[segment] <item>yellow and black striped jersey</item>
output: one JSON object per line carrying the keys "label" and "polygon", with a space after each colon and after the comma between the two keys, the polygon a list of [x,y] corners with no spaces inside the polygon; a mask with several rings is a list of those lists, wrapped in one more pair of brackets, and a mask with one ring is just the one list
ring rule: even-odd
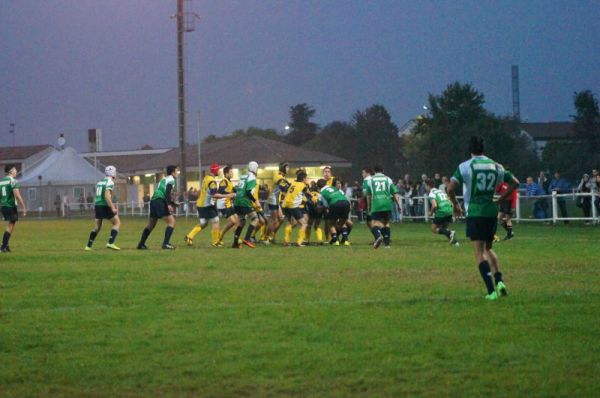
{"label": "yellow and black striped jersey", "polygon": [[282,207],[287,208],[304,208],[306,199],[306,195],[308,191],[308,185],[303,182],[295,181],[290,184],[290,185],[286,193],[283,203]]}
{"label": "yellow and black striped jersey", "polygon": [[268,201],[268,205],[277,205],[281,203],[285,196],[287,190],[290,185],[290,183],[286,178],[285,174],[278,172],[274,180],[274,185],[273,190],[270,195]]}
{"label": "yellow and black striped jersey", "polygon": [[200,196],[197,203],[197,207],[207,207],[215,204],[213,197],[214,194],[217,193],[217,182],[214,175],[208,175],[204,177],[202,184]]}
{"label": "yellow and black striped jersey", "polygon": [[[234,192],[234,185],[229,179],[225,177],[220,181],[219,186],[218,192],[222,194],[230,194]],[[221,200],[223,200],[223,208],[231,208],[233,205],[233,199],[231,198],[226,198]]]}

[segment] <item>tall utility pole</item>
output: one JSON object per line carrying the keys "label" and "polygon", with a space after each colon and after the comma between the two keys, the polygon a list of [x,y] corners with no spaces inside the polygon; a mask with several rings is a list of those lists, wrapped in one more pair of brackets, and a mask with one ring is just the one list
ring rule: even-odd
{"label": "tall utility pole", "polygon": [[513,116],[514,120],[520,122],[521,117],[520,116],[520,104],[519,81],[519,70],[518,65],[512,65],[511,71],[512,73],[512,88],[513,110]]}
{"label": "tall utility pole", "polygon": [[186,162],[185,145],[186,141],[185,110],[184,68],[184,0],[177,0],[177,12],[176,16],[177,20],[177,46],[178,68],[178,99],[179,121],[179,139],[180,161],[179,167],[180,169],[180,187],[184,193],[187,189],[187,177]]}
{"label": "tall utility pole", "polygon": [[184,63],[184,33],[195,31],[195,20],[199,18],[194,12],[185,12],[184,7],[184,1],[188,4],[189,9],[191,5],[191,0],[181,0],[177,0],[177,13],[175,16],[177,20],[177,46],[178,68],[178,98],[179,120],[179,139],[180,161],[179,167],[180,169],[180,185],[183,191],[187,191],[187,181],[186,158],[185,148],[186,142],[186,126],[185,103]]}

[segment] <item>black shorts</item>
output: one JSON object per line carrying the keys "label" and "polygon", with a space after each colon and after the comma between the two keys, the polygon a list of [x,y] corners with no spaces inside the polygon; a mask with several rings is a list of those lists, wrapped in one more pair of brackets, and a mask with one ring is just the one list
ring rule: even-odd
{"label": "black shorts", "polygon": [[228,218],[236,214],[235,211],[236,210],[232,207],[228,207],[230,208],[220,209],[221,216],[225,218]]}
{"label": "black shorts", "polygon": [[389,223],[391,219],[391,211],[382,211],[380,212],[372,212],[371,215],[372,221],[379,221],[385,224]]}
{"label": "black shorts", "polygon": [[237,215],[241,216],[245,216],[253,212],[257,212],[256,211],[254,208],[250,207],[238,206],[234,206],[235,212]]}
{"label": "black shorts", "polygon": [[498,211],[505,214],[510,215],[512,216],[513,212],[512,205],[512,201],[503,201],[498,203]]}
{"label": "black shorts", "polygon": [[481,241],[492,242],[497,229],[497,217],[466,217],[466,235],[473,241]]}
{"label": "black shorts", "polygon": [[279,205],[276,205],[268,204],[268,207],[271,212],[276,211],[279,209]]}
{"label": "black shorts", "polygon": [[98,219],[112,219],[116,215],[109,206],[99,205],[95,205],[95,218]]}
{"label": "black shorts", "polygon": [[9,222],[14,223],[18,221],[18,212],[16,207],[2,207],[1,210],[3,217],[4,215],[4,220]]}
{"label": "black shorts", "polygon": [[200,219],[213,220],[211,219],[218,218],[218,214],[217,210],[215,206],[208,206],[206,207],[197,207],[198,215]]}
{"label": "black shorts", "polygon": [[435,224],[437,226],[445,226],[451,223],[452,221],[452,216],[450,215],[451,216],[439,217],[440,218],[436,217],[433,220],[433,224]]}
{"label": "black shorts", "polygon": [[341,200],[329,207],[326,217],[327,220],[335,221],[336,220],[347,220],[349,216],[350,208],[350,203],[347,201]]}
{"label": "black shorts", "polygon": [[168,206],[167,201],[164,199],[158,198],[160,199],[154,199],[150,201],[150,217],[157,219],[171,215]]}
{"label": "black shorts", "polygon": [[303,208],[286,208],[283,210],[284,214],[289,221],[293,217],[296,221],[300,221],[304,216],[305,213],[306,215],[306,210]]}

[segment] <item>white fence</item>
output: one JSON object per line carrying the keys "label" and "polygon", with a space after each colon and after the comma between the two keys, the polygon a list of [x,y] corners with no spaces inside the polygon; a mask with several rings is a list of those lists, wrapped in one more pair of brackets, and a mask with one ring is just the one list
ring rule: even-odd
{"label": "white fence", "polygon": [[[567,221],[582,221],[596,224],[600,224],[600,196],[598,192],[584,193],[554,194],[538,196],[526,196],[519,194],[514,213],[513,220],[517,222],[546,222],[557,223]],[[431,218],[429,200],[425,197],[402,197],[402,209],[394,209],[391,220],[395,222],[412,221],[420,221],[429,222]],[[149,213],[149,202],[118,202],[117,204],[120,216],[138,216],[147,217]],[[63,207],[56,215],[62,217],[77,217],[93,215],[94,208],[92,204],[86,203],[72,203]],[[196,202],[187,202],[177,207],[175,216],[180,217],[193,217],[197,216]],[[364,214],[360,209],[358,200],[352,199],[351,217],[360,221],[364,221]],[[267,216],[269,213],[268,207],[265,202],[261,202]],[[39,214],[40,219],[43,214],[41,208]],[[589,215],[585,215],[587,211]]]}

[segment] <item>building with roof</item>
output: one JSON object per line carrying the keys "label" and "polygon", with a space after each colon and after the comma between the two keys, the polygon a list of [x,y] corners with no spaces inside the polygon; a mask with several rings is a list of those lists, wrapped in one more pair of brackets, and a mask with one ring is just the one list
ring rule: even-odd
{"label": "building with roof", "polygon": [[520,126],[523,132],[527,134],[532,139],[535,144],[538,157],[542,157],[543,152],[548,142],[552,141],[569,142],[575,140],[575,124],[572,122],[549,122],[531,123],[521,123]]}
{"label": "building with roof", "polygon": [[20,173],[28,169],[33,167],[54,150],[51,145],[31,145],[29,146],[0,147],[0,164],[3,172],[6,165],[14,165]]}
{"label": "building with roof", "polygon": [[[200,157],[202,165],[202,174],[206,173],[211,163],[217,163],[222,166],[231,165],[233,169],[233,181],[237,180],[250,161],[258,161],[260,168],[257,176],[260,184],[272,185],[274,176],[281,162],[288,162],[292,172],[298,168],[305,168],[310,178],[315,179],[321,176],[321,167],[325,165],[335,167],[350,167],[351,163],[345,159],[317,151],[310,150],[257,136],[226,139],[200,145],[201,150]],[[179,148],[172,149],[161,149],[103,152],[90,152],[82,154],[89,162],[99,167],[111,164],[116,166],[120,177],[126,178],[128,186],[123,187],[127,193],[121,192],[120,196],[131,202],[140,202],[145,193],[153,194],[154,185],[164,174],[166,166],[179,163]],[[188,186],[199,189],[199,177],[198,144],[186,146],[186,163]]]}

